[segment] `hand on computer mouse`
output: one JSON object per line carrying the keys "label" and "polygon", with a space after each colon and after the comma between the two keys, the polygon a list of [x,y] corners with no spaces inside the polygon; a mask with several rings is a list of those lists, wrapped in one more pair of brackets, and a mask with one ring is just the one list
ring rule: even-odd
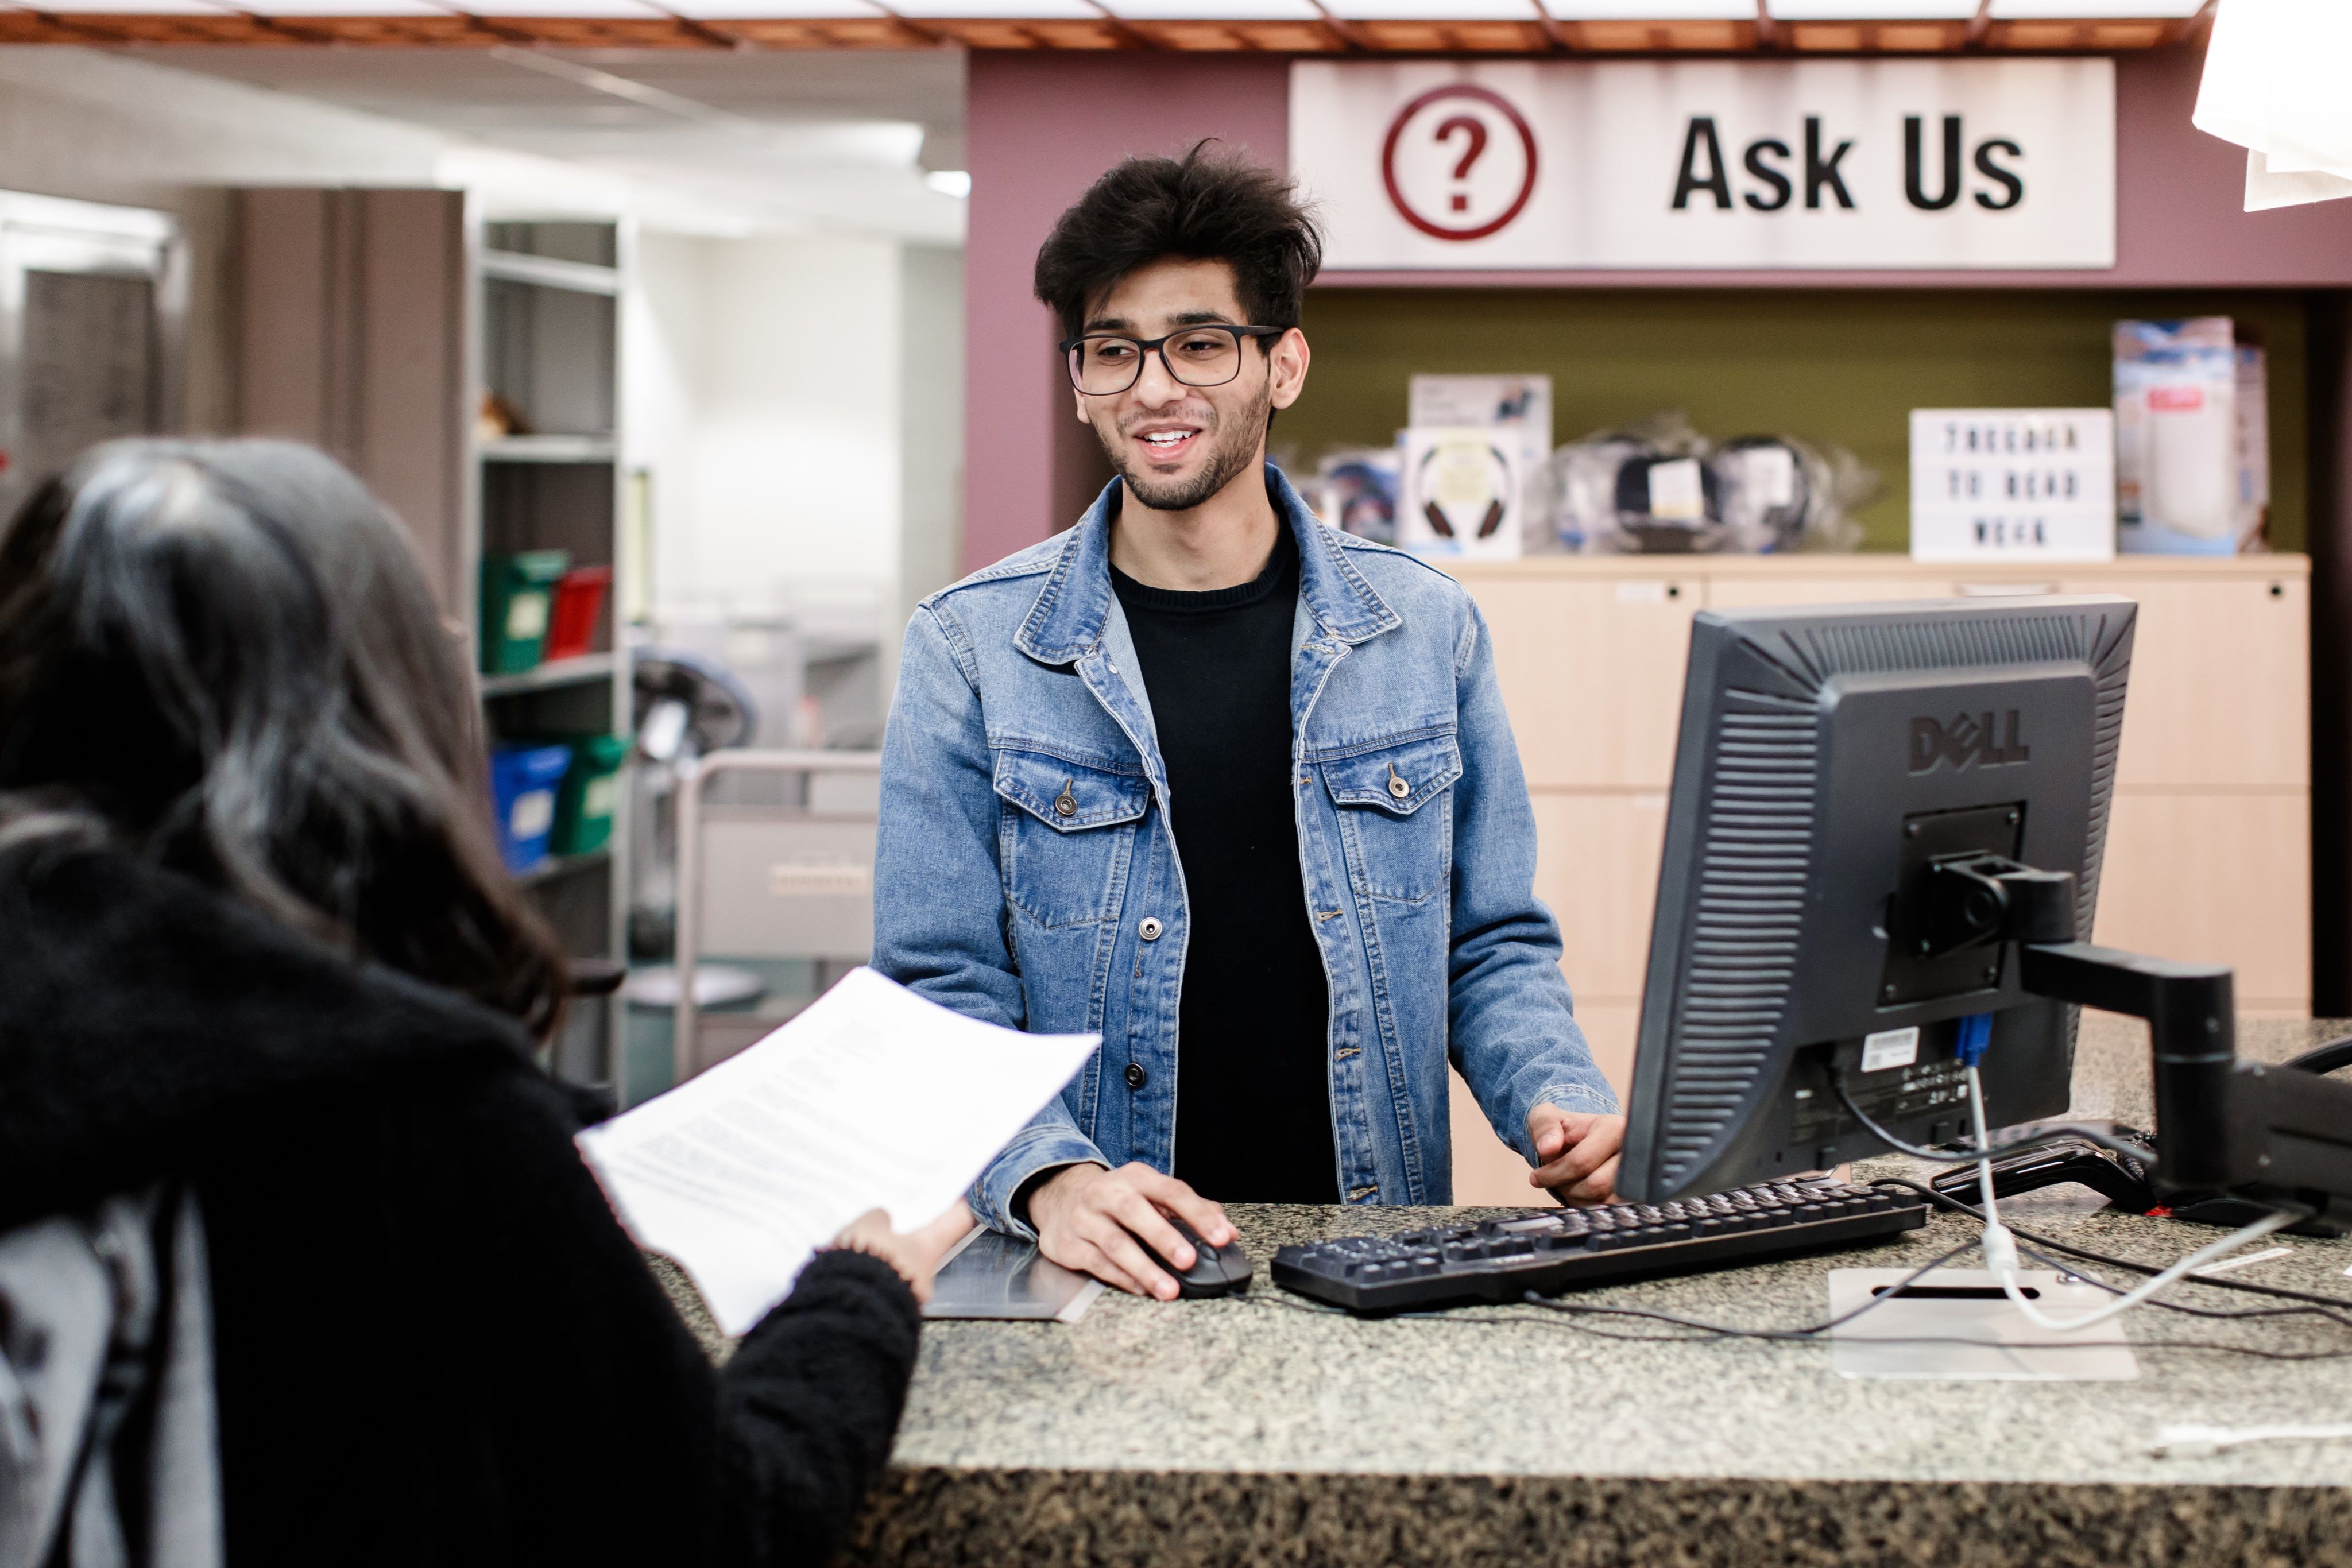
{"label": "hand on computer mouse", "polygon": [[1181,1270],[1193,1265],[1194,1247],[1168,1222],[1168,1214],[1181,1214],[1205,1243],[1219,1248],[1234,1239],[1234,1228],[1218,1205],[1200,1197],[1188,1184],[1133,1161],[1115,1171],[1092,1164],[1068,1166],[1040,1184],[1028,1198],[1028,1214],[1045,1257],[1063,1267],[1084,1272],[1128,1292],[1171,1301],[1181,1293],[1178,1281],[1154,1261],[1154,1254]]}
{"label": "hand on computer mouse", "polygon": [[1540,1163],[1529,1175],[1530,1185],[1549,1189],[1561,1203],[1572,1206],[1591,1206],[1617,1201],[1614,1185],[1626,1124],[1622,1115],[1570,1112],[1551,1103],[1541,1103],[1530,1111],[1527,1124]]}

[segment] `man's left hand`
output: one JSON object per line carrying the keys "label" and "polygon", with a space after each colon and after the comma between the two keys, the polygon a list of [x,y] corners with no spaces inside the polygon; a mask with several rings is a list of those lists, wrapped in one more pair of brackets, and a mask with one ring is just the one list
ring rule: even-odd
{"label": "man's left hand", "polygon": [[1528,1129],[1540,1163],[1529,1175],[1530,1186],[1547,1188],[1563,1204],[1581,1207],[1618,1202],[1614,1185],[1626,1124],[1623,1115],[1569,1112],[1549,1103],[1536,1105],[1528,1115]]}

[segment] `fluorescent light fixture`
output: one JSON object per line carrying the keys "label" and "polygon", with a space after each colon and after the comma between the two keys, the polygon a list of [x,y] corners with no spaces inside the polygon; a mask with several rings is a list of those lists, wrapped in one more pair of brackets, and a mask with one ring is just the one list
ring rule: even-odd
{"label": "fluorescent light fixture", "polygon": [[2174,19],[2192,16],[2201,9],[2203,0],[1993,0],[1989,13],[1990,19]]}
{"label": "fluorescent light fixture", "polygon": [[686,17],[698,19],[825,20],[885,18],[888,13],[865,0],[673,0],[668,8]]}
{"label": "fluorescent light fixture", "polygon": [[1082,0],[908,0],[890,7],[906,17],[940,20],[971,19],[1061,20],[1102,21],[1102,11]]}
{"label": "fluorescent light fixture", "polygon": [[1107,8],[1122,18],[1158,21],[1316,21],[1323,15],[1309,0],[1102,0]]}
{"label": "fluorescent light fixture", "polygon": [[1498,20],[1537,23],[1541,19],[1533,0],[1326,0],[1333,16],[1350,20],[1432,22]]}
{"label": "fluorescent light fixture", "polygon": [[1979,10],[1978,0],[1769,0],[1769,16],[1779,20],[1890,21],[1972,19]]}
{"label": "fluorescent light fixture", "polygon": [[1757,20],[1758,12],[1751,0],[1544,0],[1545,7],[1556,19],[1668,22],[1688,20]]}
{"label": "fluorescent light fixture", "polygon": [[968,171],[931,171],[925,175],[925,183],[930,190],[943,195],[958,199],[969,198],[972,181]]}

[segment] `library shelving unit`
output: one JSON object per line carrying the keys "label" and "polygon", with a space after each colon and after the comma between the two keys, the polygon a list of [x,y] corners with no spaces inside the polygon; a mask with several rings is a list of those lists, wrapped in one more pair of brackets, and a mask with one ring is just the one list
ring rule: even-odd
{"label": "library shelving unit", "polygon": [[[468,429],[469,557],[474,560],[530,550],[563,549],[573,566],[621,567],[618,538],[621,507],[618,319],[629,235],[625,225],[607,220],[494,217],[479,225],[472,249],[477,403]],[[632,717],[629,661],[617,630],[618,584],[604,596],[587,653],[480,682],[489,743],[548,736],[628,732]],[[626,824],[618,822],[606,847],[588,853],[551,858],[520,880],[571,955],[616,960],[622,956],[628,887]],[[620,1034],[613,1003],[580,998],[558,1051],[558,1067],[569,1076],[606,1076]],[[476,647],[483,645],[479,592],[470,595]]]}
{"label": "library shelving unit", "polygon": [[[550,214],[483,214],[455,191],[269,188],[235,193],[231,249],[239,429],[305,440],[331,453],[360,476],[406,525],[444,615],[478,647],[484,555],[562,549],[574,563],[615,570],[586,654],[479,680],[488,741],[628,731],[631,673],[616,619],[629,589],[620,549],[619,312],[632,237],[626,224]],[[625,821],[604,851],[551,860],[517,879],[575,959],[620,958],[628,881]],[[620,1037],[614,999],[579,997],[551,1064],[576,1080],[609,1078]]]}

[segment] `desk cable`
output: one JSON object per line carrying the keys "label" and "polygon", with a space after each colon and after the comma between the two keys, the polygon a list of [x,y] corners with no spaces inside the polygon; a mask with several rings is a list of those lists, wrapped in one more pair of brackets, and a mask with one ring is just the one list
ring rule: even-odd
{"label": "desk cable", "polygon": [[2015,1236],[2000,1219],[1996,1205],[1984,1100],[1978,1065],[1970,1061],[1965,1070],[1976,1147],[1983,1228],[1981,1247],[1985,1264],[2012,1304],[2032,1324],[2052,1333],[2070,1333],[2096,1325],[2144,1302],[2172,1283],[2249,1243],[2289,1226],[2308,1215],[2278,1209],[2183,1258],[2105,1305],[2075,1316],[2053,1316],[2033,1306],[2019,1284],[2019,1250]]}
{"label": "desk cable", "polygon": [[[2309,1305],[2288,1308],[2231,1311],[2200,1308],[2179,1302],[2157,1301],[2154,1305],[2191,1315],[2227,1318],[2311,1313],[2352,1328],[2352,1299],[2227,1278],[2199,1276],[2187,1282],[2205,1287],[2260,1295]],[[2011,1234],[2035,1243],[2038,1247],[2104,1266],[2144,1275],[2156,1275],[2164,1268],[2096,1251],[2020,1228],[2011,1228]],[[1901,1176],[1877,1176],[1867,1184],[1906,1190],[1948,1211],[1982,1222],[1983,1211],[1927,1186]],[[2039,1258],[2055,1270],[2066,1267],[2052,1259]],[[2094,1280],[2090,1281],[2110,1290],[2117,1289]]]}

